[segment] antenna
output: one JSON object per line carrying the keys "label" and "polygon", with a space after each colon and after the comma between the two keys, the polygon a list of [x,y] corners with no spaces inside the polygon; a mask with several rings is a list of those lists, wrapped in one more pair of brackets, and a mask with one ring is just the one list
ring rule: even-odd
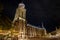
{"label": "antenna", "polygon": [[42,23],[42,27],[45,31],[46,30],[43,24],[43,21]]}
{"label": "antenna", "polygon": [[45,27],[44,26],[42,21],[42,27],[44,30],[45,36],[47,34],[46,31]]}
{"label": "antenna", "polygon": [[58,33],[57,30],[57,26],[56,29],[56,33]]}

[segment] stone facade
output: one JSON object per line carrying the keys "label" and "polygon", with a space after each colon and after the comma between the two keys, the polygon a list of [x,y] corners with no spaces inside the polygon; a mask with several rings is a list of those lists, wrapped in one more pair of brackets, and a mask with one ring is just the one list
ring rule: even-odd
{"label": "stone facade", "polygon": [[[34,27],[29,25],[27,25],[26,16],[26,9],[24,7],[22,8],[21,9],[21,4],[20,7],[17,8],[17,10],[13,23],[14,21],[14,26],[15,28],[14,29],[19,32],[18,36],[18,40],[56,40],[58,38],[55,39],[48,36],[50,35],[47,34],[45,29],[43,28]],[[25,5],[22,5],[22,7],[23,6]]]}

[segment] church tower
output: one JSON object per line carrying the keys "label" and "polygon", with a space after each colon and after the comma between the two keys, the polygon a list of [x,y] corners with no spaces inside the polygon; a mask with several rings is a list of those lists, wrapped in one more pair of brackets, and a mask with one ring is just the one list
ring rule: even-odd
{"label": "church tower", "polygon": [[26,39],[27,37],[26,32],[27,34],[26,29],[27,31],[26,26],[26,11],[24,3],[20,3],[16,11],[15,17],[13,21],[14,25],[16,31],[19,31],[18,38],[20,40],[28,40]]}

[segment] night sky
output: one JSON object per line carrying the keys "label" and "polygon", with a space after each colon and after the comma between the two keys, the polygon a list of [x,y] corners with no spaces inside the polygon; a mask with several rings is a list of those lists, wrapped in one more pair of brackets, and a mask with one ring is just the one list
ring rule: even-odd
{"label": "night sky", "polygon": [[[48,32],[54,31],[57,25],[58,27],[60,24],[60,20],[59,22],[60,18],[60,11],[59,6],[60,8],[59,4],[60,2],[57,0],[58,1],[54,0],[23,0],[24,5],[25,3],[27,11],[27,12],[26,16],[27,14],[26,19],[27,17],[27,23],[31,24],[35,26],[40,27],[42,26],[42,21],[44,25],[44,26]],[[1,2],[4,6],[3,14],[10,18],[12,22],[13,18],[14,20],[14,14],[15,16],[16,9],[18,6],[18,4],[22,2],[22,1],[18,0],[1,0]]]}

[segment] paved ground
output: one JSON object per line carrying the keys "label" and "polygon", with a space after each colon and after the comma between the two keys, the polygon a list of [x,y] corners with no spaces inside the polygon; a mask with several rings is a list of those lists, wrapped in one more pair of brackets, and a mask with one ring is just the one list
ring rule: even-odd
{"label": "paved ground", "polygon": [[30,38],[30,40],[60,40],[60,38]]}

